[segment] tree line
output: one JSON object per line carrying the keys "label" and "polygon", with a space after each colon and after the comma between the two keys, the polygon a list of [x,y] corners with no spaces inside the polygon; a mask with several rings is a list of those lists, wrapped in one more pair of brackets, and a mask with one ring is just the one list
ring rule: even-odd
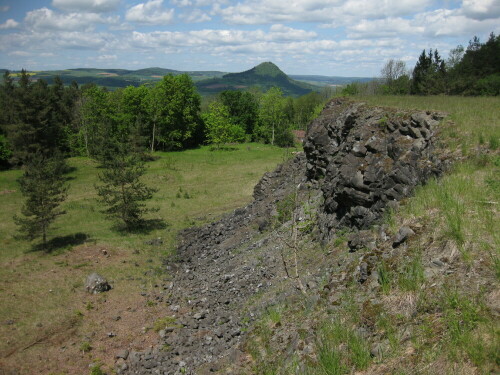
{"label": "tree line", "polygon": [[346,95],[365,94],[414,95],[469,95],[473,96],[484,95],[495,96],[500,94],[500,35],[491,34],[484,44],[476,36],[471,40],[466,48],[460,45],[450,51],[448,59],[444,60],[436,49],[423,50],[413,70],[408,70],[404,61],[392,59],[385,64],[381,71],[381,78],[365,84],[354,83],[346,86],[341,92]]}
{"label": "tree line", "polygon": [[[321,109],[328,96],[314,92],[298,98],[285,97],[280,89],[274,87],[265,93],[255,91],[225,91],[215,97],[204,99],[208,103],[215,102],[219,104],[204,104],[189,75],[169,75],[153,86],[131,86],[113,91],[91,84],[80,87],[74,82],[66,88],[57,76],[51,86],[42,79],[32,81],[29,74],[23,70],[15,79],[8,71],[4,75],[0,90],[0,167],[21,166],[28,155],[38,151],[46,154],[59,153],[65,156],[86,156],[101,160],[114,148],[113,144],[128,144],[131,149],[145,151],[163,151],[180,150],[206,143],[220,144],[220,130],[222,124],[225,142],[238,142],[248,140],[271,143],[281,146],[293,146],[292,129],[304,129],[311,120]],[[224,118],[218,126],[214,126],[214,118]]]}
{"label": "tree line", "polygon": [[145,201],[151,198],[156,190],[140,182],[146,170],[145,163],[155,151],[181,150],[208,142],[218,149],[230,142],[259,141],[288,147],[295,143],[290,129],[304,129],[306,125],[322,108],[326,98],[324,94],[313,93],[297,98],[286,98],[280,89],[274,87],[265,93],[232,91],[226,91],[207,100],[202,111],[202,100],[189,75],[169,75],[153,86],[130,87],[113,91],[91,84],[80,87],[74,82],[66,88],[57,76],[51,86],[42,79],[32,81],[29,74],[24,70],[15,78],[7,71],[0,86],[0,168],[21,167],[24,173],[19,179],[20,189],[25,199],[20,216],[13,217],[23,237],[30,239],[41,238],[43,248],[48,249],[47,234],[50,224],[59,216],[66,213],[59,206],[66,198],[68,189],[65,174],[69,171],[65,158],[69,156],[85,156],[95,159],[100,164],[99,183],[95,188],[100,201],[104,204],[103,213],[120,222],[123,229],[130,231],[146,224],[142,214],[155,209],[146,207]]}

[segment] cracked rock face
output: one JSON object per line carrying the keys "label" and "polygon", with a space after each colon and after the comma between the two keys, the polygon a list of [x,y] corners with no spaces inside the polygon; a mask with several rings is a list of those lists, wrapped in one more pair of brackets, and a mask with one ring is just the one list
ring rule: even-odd
{"label": "cracked rock face", "polygon": [[442,114],[426,112],[398,112],[351,102],[345,99],[333,99],[325,108],[321,115],[311,123],[304,147],[307,159],[307,175],[309,179],[319,181],[323,193],[324,203],[319,212],[319,226],[322,239],[328,240],[334,228],[345,227],[366,229],[380,219],[387,207],[411,194],[416,186],[443,172],[443,166],[439,158],[435,156],[432,138],[436,125],[443,118]]}

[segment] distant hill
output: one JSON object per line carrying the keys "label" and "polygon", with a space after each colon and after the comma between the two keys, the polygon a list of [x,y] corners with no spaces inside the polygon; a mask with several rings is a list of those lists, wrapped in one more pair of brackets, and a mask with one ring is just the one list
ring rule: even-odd
{"label": "distant hill", "polygon": [[198,81],[196,85],[199,91],[203,94],[217,93],[226,90],[244,90],[252,87],[256,87],[263,91],[265,91],[274,86],[281,88],[285,95],[297,96],[306,94],[310,92],[315,88],[312,85],[302,82],[297,81],[292,79],[279,69],[276,65],[271,62],[264,62],[247,71],[236,73],[229,73],[219,78],[215,78],[206,80]]}
{"label": "distant hill", "polygon": [[[321,86],[343,85],[353,82],[367,82],[372,78],[360,77],[334,77],[315,75],[287,75],[277,66],[271,62],[264,62],[247,71],[236,73],[230,73],[218,71],[181,71],[157,67],[152,67],[138,70],[116,69],[82,68],[48,71],[30,71],[31,79],[45,79],[50,85],[56,76],[60,77],[64,84],[68,85],[75,81],[80,85],[91,83],[106,87],[112,90],[129,86],[138,86],[142,84],[153,84],[161,80],[163,76],[170,74],[176,75],[186,73],[190,75],[202,95],[214,94],[226,90],[244,90],[254,87],[264,91],[274,86],[281,88],[285,95],[298,96],[309,93],[314,90],[320,90]],[[15,80],[18,71],[14,71],[12,75]],[[6,69],[0,69],[1,75]]]}
{"label": "distant hill", "polygon": [[[60,77],[64,84],[68,85],[74,81],[81,85],[90,83],[94,83],[100,86],[104,86],[112,90],[129,86],[137,86],[147,83],[154,83],[162,79],[163,76],[170,74],[177,75],[186,73],[190,75],[194,81],[207,79],[217,77],[222,77],[227,72],[209,71],[180,71],[156,67],[135,70],[115,69],[82,68],[48,71],[37,71],[29,72],[32,79],[45,79],[50,85],[56,76]],[[1,68],[0,72],[5,72]]]}

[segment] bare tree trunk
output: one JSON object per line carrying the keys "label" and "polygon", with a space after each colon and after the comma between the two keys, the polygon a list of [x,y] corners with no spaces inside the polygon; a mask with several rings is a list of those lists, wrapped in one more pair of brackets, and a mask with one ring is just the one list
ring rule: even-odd
{"label": "bare tree trunk", "polygon": [[283,247],[280,248],[280,253],[287,278],[294,278],[297,284],[297,288],[305,295],[307,295],[306,289],[301,280],[299,272],[298,255],[299,246],[298,233],[297,217],[296,208],[297,210],[298,193],[295,189],[294,196],[294,205],[292,209],[291,228],[290,233],[289,231],[290,241],[285,238],[287,235],[281,236],[277,230],[278,237],[284,245],[288,248],[293,251],[293,260],[294,276],[292,277],[290,275],[284,252]]}
{"label": "bare tree trunk", "polygon": [[90,157],[90,154],[88,146],[88,129],[86,124],[84,124],[84,138],[85,146],[87,157]]}
{"label": "bare tree trunk", "polygon": [[44,224],[42,231],[43,232],[42,235],[42,239],[43,249],[46,250],[47,250],[47,246],[46,245],[47,241],[46,238],[46,228]]}
{"label": "bare tree trunk", "polygon": [[151,152],[154,152],[155,136],[156,125],[156,121],[154,121],[153,124],[152,140],[151,143]]}

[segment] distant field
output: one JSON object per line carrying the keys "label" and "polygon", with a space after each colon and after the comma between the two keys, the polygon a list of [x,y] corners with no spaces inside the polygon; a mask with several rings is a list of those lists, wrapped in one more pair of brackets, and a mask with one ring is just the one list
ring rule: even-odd
{"label": "distant field", "polygon": [[[149,297],[141,297],[140,292],[159,293],[154,286],[162,275],[160,268],[162,257],[173,251],[178,230],[212,221],[224,213],[248,203],[251,199],[253,188],[264,172],[273,170],[285,156],[283,149],[260,144],[236,145],[234,151],[210,151],[208,147],[181,152],[157,153],[160,159],[149,163],[144,182],[159,189],[150,204],[161,209],[149,217],[163,219],[166,227],[139,234],[123,234],[113,230],[113,224],[101,214],[94,187],[99,171],[94,161],[86,158],[71,158],[68,163],[76,169],[68,175],[70,187],[68,197],[63,206],[68,213],[56,221],[49,238],[57,237],[68,244],[49,254],[31,251],[31,243],[15,239],[16,229],[11,216],[20,212],[22,199],[16,180],[22,173],[17,170],[0,172],[0,289],[0,337],[9,339],[0,341],[0,370],[20,368],[22,374],[39,373],[43,374],[56,373],[82,374],[88,372],[88,363],[98,359],[112,364],[113,348],[125,347],[131,343],[138,348],[146,346],[157,334],[150,330],[156,319],[166,313]],[[93,271],[100,272],[113,282],[114,290],[105,296],[90,296],[82,290],[85,277]],[[159,246],[146,245],[144,241],[160,237],[164,243]],[[117,332],[116,340],[110,340],[105,334],[110,331]],[[122,318],[118,324],[110,317],[118,315]],[[86,343],[94,349],[85,352]]]}

